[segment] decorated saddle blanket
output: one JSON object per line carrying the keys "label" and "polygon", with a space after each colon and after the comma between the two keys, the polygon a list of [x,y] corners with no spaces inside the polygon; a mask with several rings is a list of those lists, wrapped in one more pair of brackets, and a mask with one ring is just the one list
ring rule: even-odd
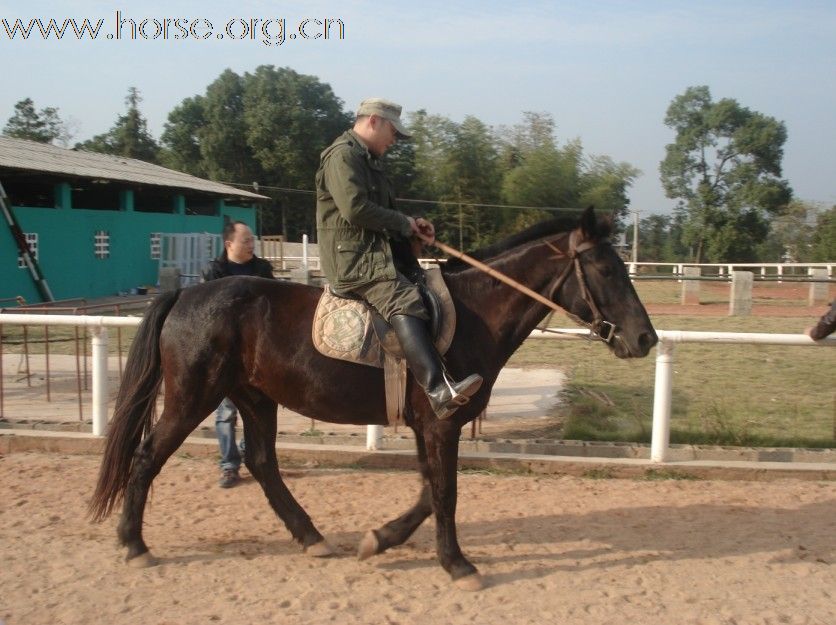
{"label": "decorated saddle blanket", "polygon": [[[326,356],[383,369],[387,354],[396,360],[404,359],[399,342],[390,325],[375,311],[362,300],[343,297],[334,294],[326,287],[315,311],[312,332],[313,343],[318,351]],[[443,355],[449,347],[455,331],[455,307],[439,268],[426,270],[426,288],[421,292],[431,316],[431,328],[437,350]]]}

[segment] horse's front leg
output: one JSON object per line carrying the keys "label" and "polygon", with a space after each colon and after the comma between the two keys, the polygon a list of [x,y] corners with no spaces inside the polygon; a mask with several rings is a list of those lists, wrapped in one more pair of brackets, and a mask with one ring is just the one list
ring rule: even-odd
{"label": "horse's front leg", "polygon": [[458,447],[461,428],[453,423],[429,419],[424,426],[424,437],[426,446],[431,494],[432,507],[436,517],[437,552],[441,565],[451,576],[457,587],[466,590],[480,590],[483,586],[483,581],[475,566],[463,555],[459,546],[456,533],[455,516],[457,501],[457,469]]}

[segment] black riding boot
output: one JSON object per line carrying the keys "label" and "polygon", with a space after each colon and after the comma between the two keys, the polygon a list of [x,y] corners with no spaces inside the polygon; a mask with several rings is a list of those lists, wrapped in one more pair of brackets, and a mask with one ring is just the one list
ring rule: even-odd
{"label": "black riding boot", "polygon": [[459,407],[467,403],[472,395],[477,392],[483,381],[480,375],[472,374],[460,382],[454,382],[445,376],[439,355],[434,347],[425,322],[419,318],[406,315],[393,315],[389,320],[401,344],[407,363],[419,385],[425,390],[432,408],[439,419],[445,419],[452,415]]}

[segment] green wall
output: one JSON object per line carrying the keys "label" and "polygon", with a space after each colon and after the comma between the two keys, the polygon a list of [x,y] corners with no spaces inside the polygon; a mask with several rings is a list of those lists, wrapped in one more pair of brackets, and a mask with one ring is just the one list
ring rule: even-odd
{"label": "green wall", "polygon": [[[225,205],[218,199],[219,214],[214,216],[188,215],[177,213],[148,213],[129,210],[96,210],[60,208],[11,207],[23,232],[38,234],[38,262],[55,299],[90,298],[114,295],[138,286],[155,286],[158,280],[158,261],[150,259],[150,233],[201,233],[221,234],[225,215],[234,220],[241,220],[255,230],[255,209]],[[0,227],[0,299],[22,296],[30,303],[42,301],[28,271],[17,267],[17,249],[10,231],[3,223]],[[104,260],[94,256],[94,235],[97,230],[109,231],[110,237],[110,256]],[[56,194],[60,199],[62,185],[56,185]],[[131,206],[132,202],[123,200],[123,206]],[[65,203],[58,199],[59,206]]]}

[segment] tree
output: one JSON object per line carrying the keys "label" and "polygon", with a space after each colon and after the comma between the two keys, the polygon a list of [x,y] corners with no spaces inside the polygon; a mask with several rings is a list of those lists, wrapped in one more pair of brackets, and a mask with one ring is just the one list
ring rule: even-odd
{"label": "tree", "polygon": [[[553,117],[546,113],[523,112],[523,122],[503,131],[501,154],[505,170],[502,183],[502,200],[510,205],[556,208],[579,208],[579,181],[583,151],[580,141],[571,141],[563,147],[558,147]],[[547,211],[505,209],[503,231],[507,233],[518,230],[550,216]]]}
{"label": "tree", "polygon": [[457,237],[456,243],[463,248],[481,245],[493,239],[495,234],[496,213],[494,209],[486,209],[476,205],[495,203],[499,200],[501,176],[495,138],[490,128],[473,116],[466,117],[460,125],[445,117],[429,114],[422,109],[409,116],[409,130],[412,135],[415,170],[411,187],[416,196],[439,201],[436,205],[420,205],[420,211],[433,221],[440,236]]}
{"label": "tree", "polygon": [[330,86],[314,77],[300,74],[290,69],[265,65],[257,67],[254,72],[241,75],[227,69],[206,88],[205,94],[186,99],[169,114],[162,138],[165,162],[175,168],[223,182],[247,184],[258,182],[262,193],[269,194],[275,201],[274,209],[263,213],[264,232],[283,232],[287,237],[298,238],[302,232],[315,233],[313,205],[310,194],[288,192],[283,189],[312,190],[321,151],[351,124],[351,118],[342,111],[342,102],[333,93]]}
{"label": "tree", "polygon": [[201,134],[206,125],[205,99],[201,96],[196,96],[192,98],[187,98],[168,115],[168,120],[164,126],[164,131],[161,137],[161,142],[164,146],[160,153],[161,164],[169,168],[185,172],[196,176],[203,177],[207,175],[205,164],[201,152]]}
{"label": "tree", "polygon": [[798,200],[792,200],[782,214],[772,219],[769,226],[769,232],[763,243],[758,248],[758,258],[765,261],[778,262],[812,262],[812,241],[815,229],[816,218],[821,209],[814,204]]}
{"label": "tree", "polygon": [[135,87],[130,87],[125,100],[127,110],[124,115],[119,116],[113,127],[108,131],[82,143],[77,144],[75,148],[91,151],[128,157],[154,163],[158,160],[159,147],[147,128],[147,122],[138,109],[141,99],[139,92]]}
{"label": "tree", "polygon": [[247,140],[248,130],[245,118],[244,78],[228,68],[207,87],[203,102],[204,125],[200,133],[200,150],[204,169],[211,179],[224,182],[250,183],[256,181],[267,183],[269,179],[264,176],[264,171],[259,165]]}
{"label": "tree", "polygon": [[9,119],[3,130],[4,135],[11,137],[30,140],[48,144],[58,140],[64,142],[69,140],[69,133],[66,125],[60,118],[57,108],[49,107],[42,109],[39,113],[35,109],[34,102],[30,97],[15,103],[15,112]]}
{"label": "tree", "polygon": [[635,179],[641,174],[640,170],[625,162],[615,162],[610,156],[593,156],[588,158],[580,177],[579,206],[595,206],[597,210],[611,214],[616,231],[622,230],[622,220],[626,216],[630,201],[627,195],[627,191]]}
{"label": "tree", "polygon": [[[509,165],[503,180],[502,197],[508,204],[573,209],[593,205],[600,211],[610,213],[617,231],[629,204],[627,190],[640,171],[627,163],[618,163],[606,155],[585,157],[580,140],[576,139],[559,148],[554,135],[554,122],[549,114],[524,113],[524,122],[505,132],[505,141],[502,149],[503,161]],[[543,212],[519,213],[510,222],[511,230],[517,229],[541,218]]]}
{"label": "tree", "polygon": [[335,96],[330,86],[319,81],[316,77],[300,74],[289,68],[276,68],[272,66],[260,66],[252,73],[244,76],[244,118],[247,142],[260,166],[271,173],[272,179],[283,186],[307,189],[314,189],[314,176],[319,164],[320,153],[342,132],[351,125],[351,118],[343,112],[341,100]]}
{"label": "tree", "polygon": [[715,262],[754,260],[756,249],[768,233],[768,218],[781,212],[792,196],[789,184],[780,178],[786,131],[783,123],[742,106],[731,98],[713,102],[707,85],[690,88],[673,100],[667,111],[665,124],[676,131],[675,142],[666,146],[666,155],[660,166],[661,179],[667,197],[679,200],[679,208],[685,216],[684,241],[692,247],[695,262],[701,262],[704,257]]}
{"label": "tree", "polygon": [[682,228],[680,215],[658,215],[654,214],[640,220],[639,227],[639,262],[677,262],[686,260],[688,249],[681,244]]}
{"label": "tree", "polygon": [[[319,165],[320,154],[337,136],[350,127],[352,118],[343,112],[343,104],[327,83],[322,83],[314,76],[300,74],[289,68],[276,68],[272,66],[259,66],[254,73],[244,75],[243,121],[246,131],[246,142],[269,184],[286,188],[313,190],[315,175]],[[285,195],[282,199],[286,223],[296,234],[304,232],[315,235],[316,230],[314,204],[309,195]]]}
{"label": "tree", "polygon": [[812,235],[811,246],[811,260],[814,262],[826,262],[836,259],[836,204],[826,211],[822,212],[817,216],[816,225]]}

